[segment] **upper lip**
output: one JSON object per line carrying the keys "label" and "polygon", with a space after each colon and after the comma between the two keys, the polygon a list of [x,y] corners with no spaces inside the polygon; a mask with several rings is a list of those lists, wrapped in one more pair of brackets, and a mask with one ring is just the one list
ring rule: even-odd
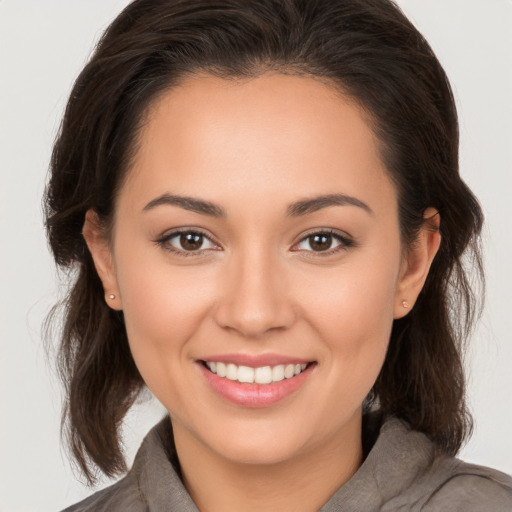
{"label": "upper lip", "polygon": [[293,356],[289,356],[270,353],[265,354],[256,355],[246,354],[222,354],[207,356],[200,359],[200,361],[209,362],[214,362],[231,363],[240,366],[244,366],[256,368],[258,367],[284,365],[291,364],[305,364],[313,362],[313,360],[301,358]]}

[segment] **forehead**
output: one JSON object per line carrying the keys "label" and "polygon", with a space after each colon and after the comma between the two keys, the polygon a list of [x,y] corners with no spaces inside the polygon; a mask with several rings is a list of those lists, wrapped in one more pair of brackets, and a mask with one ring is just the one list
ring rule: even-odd
{"label": "forehead", "polygon": [[377,140],[360,107],[334,87],[311,78],[268,73],[257,78],[230,80],[204,75],[190,77],[160,96],[149,109],[142,126],[138,148],[125,187],[134,191],[148,201],[165,192],[189,195],[193,193],[218,202],[236,195],[255,199],[259,195],[274,196],[291,201],[302,195],[340,193],[371,196],[378,200],[386,186],[390,197],[394,202],[394,191],[380,158]]}

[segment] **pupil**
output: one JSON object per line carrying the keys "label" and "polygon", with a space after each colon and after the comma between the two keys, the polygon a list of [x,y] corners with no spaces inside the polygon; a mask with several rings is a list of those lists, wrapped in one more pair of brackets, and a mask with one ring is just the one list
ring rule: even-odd
{"label": "pupil", "polygon": [[203,236],[199,234],[195,233],[185,233],[180,236],[180,243],[184,250],[196,250],[200,248],[203,240]]}
{"label": "pupil", "polygon": [[330,249],[332,241],[332,236],[329,234],[316,234],[311,237],[310,242],[311,248],[315,251],[320,251]]}

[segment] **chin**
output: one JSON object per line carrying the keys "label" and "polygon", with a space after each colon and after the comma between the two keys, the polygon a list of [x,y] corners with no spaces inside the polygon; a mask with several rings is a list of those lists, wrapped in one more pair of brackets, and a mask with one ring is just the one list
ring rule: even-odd
{"label": "chin", "polygon": [[233,463],[257,465],[274,465],[290,460],[304,451],[310,443],[307,433],[299,428],[297,420],[276,421],[275,417],[266,419],[253,417],[237,418],[218,417],[216,421],[204,421],[200,424],[179,421],[171,414],[176,441],[195,444],[199,453],[209,453],[214,457],[220,457]]}
{"label": "chin", "polygon": [[265,465],[269,466],[279,464],[291,460],[299,455],[303,448],[303,444],[294,441],[288,437],[288,439],[276,438],[275,435],[270,443],[263,439],[252,442],[247,442],[247,439],[239,439],[235,440],[231,438],[225,443],[221,442],[212,447],[219,455],[233,463],[258,466]]}

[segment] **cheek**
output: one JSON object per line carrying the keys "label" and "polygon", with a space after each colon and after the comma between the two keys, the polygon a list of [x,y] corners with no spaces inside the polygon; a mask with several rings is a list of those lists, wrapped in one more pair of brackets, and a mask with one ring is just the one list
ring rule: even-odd
{"label": "cheek", "polygon": [[168,370],[177,367],[187,356],[186,348],[209,311],[213,290],[213,282],[210,276],[200,272],[191,272],[190,269],[175,267],[165,264],[165,256],[131,251],[130,256],[118,260],[117,275],[128,339],[133,356],[139,370],[150,387],[150,380],[158,377],[166,379],[173,373]]}
{"label": "cheek", "polygon": [[335,338],[353,340],[373,334],[383,336],[382,326],[388,326],[384,331],[384,338],[393,321],[394,304],[399,268],[398,257],[375,254],[375,258],[370,256],[363,258],[354,257],[345,264],[327,271],[304,277],[301,283],[303,304],[308,304],[305,308],[311,322],[316,323],[322,330],[327,329],[329,333],[329,339]]}
{"label": "cheek", "polygon": [[309,281],[303,284],[308,293],[304,298],[309,322],[319,334],[326,348],[326,357],[330,363],[332,386],[336,394],[335,399],[353,402],[353,406],[358,406],[372,387],[379,373],[385,358],[393,323],[394,301],[398,271],[397,258],[390,255],[386,261],[384,254],[377,257],[351,263],[336,269],[324,278]]}

